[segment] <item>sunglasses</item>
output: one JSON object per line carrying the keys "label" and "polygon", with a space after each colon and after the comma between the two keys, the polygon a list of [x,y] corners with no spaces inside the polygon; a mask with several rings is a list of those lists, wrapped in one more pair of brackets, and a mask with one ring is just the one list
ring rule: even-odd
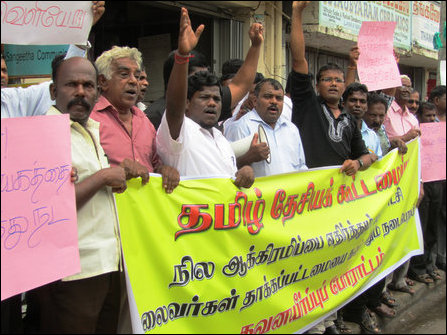
{"label": "sunglasses", "polygon": [[420,103],[420,101],[419,100],[415,100],[412,99],[408,100],[408,103],[411,104],[415,104],[419,105]]}

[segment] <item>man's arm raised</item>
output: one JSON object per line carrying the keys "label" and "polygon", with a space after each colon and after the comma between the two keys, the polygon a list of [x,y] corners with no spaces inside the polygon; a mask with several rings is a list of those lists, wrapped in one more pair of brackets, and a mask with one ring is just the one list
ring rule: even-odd
{"label": "man's arm raised", "polygon": [[231,92],[232,99],[231,100],[231,108],[234,108],[250,90],[253,84],[256,74],[261,47],[264,40],[263,33],[263,26],[259,23],[253,23],[250,28],[249,35],[251,42],[251,46],[247,54],[244,62],[228,86]]}
{"label": "man's arm raised", "polygon": [[304,74],[308,74],[308,65],[307,61],[305,57],[305,44],[303,31],[302,26],[302,14],[305,8],[310,1],[294,1],[292,7],[292,18],[291,41],[292,65],[294,71],[298,73]]}
{"label": "man's arm raised", "polygon": [[178,42],[178,48],[176,52],[174,65],[168,82],[166,96],[166,117],[172,139],[177,139],[180,133],[185,111],[187,99],[187,88],[188,84],[187,80],[188,74],[188,64],[190,51],[194,49],[197,44],[201,34],[204,29],[204,25],[200,25],[195,32],[192,29],[190,19],[186,8],[181,8],[180,28]]}

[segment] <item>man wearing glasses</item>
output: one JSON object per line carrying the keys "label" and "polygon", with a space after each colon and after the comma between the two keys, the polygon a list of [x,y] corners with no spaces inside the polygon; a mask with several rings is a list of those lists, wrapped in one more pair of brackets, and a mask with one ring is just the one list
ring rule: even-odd
{"label": "man wearing glasses", "polygon": [[309,74],[307,61],[305,57],[305,47],[301,19],[301,14],[308,2],[302,1],[295,1],[293,7],[293,13],[291,41],[293,64],[293,71],[291,77],[291,96],[293,103],[292,121],[299,128],[305,153],[307,166],[311,168],[338,165],[342,165],[340,171],[348,175],[353,175],[359,170],[365,170],[372,164],[372,160],[362,138],[361,132],[358,128],[354,117],[344,111],[341,105],[341,98],[345,88],[344,72],[337,64],[327,64],[318,71],[316,78],[317,97],[312,86],[312,80]]}

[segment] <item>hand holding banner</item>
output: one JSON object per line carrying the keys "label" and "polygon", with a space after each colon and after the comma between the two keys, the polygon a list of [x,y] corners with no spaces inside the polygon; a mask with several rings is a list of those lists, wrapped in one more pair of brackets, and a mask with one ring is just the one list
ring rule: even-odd
{"label": "hand holding banner", "polygon": [[357,173],[354,178],[338,173],[338,169],[328,168],[257,178],[252,188],[239,190],[230,179],[218,178],[182,180],[172,194],[166,195],[163,190],[160,177],[152,176],[150,182],[142,187],[140,182],[130,179],[126,192],[117,196],[122,246],[132,291],[138,311],[132,317],[134,332],[143,331],[147,333],[291,333],[304,331],[380,280],[412,256],[421,253],[423,246],[417,211],[415,207],[418,194],[418,141],[408,143],[408,153],[402,157],[395,149],[367,170]]}

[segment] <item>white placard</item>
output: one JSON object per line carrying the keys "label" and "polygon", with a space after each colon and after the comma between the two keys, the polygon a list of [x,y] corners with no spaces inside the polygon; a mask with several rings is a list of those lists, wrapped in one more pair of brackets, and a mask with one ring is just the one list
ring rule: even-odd
{"label": "white placard", "polygon": [[93,18],[91,1],[1,1],[1,43],[6,44],[41,45],[74,44],[85,45],[92,25]]}

